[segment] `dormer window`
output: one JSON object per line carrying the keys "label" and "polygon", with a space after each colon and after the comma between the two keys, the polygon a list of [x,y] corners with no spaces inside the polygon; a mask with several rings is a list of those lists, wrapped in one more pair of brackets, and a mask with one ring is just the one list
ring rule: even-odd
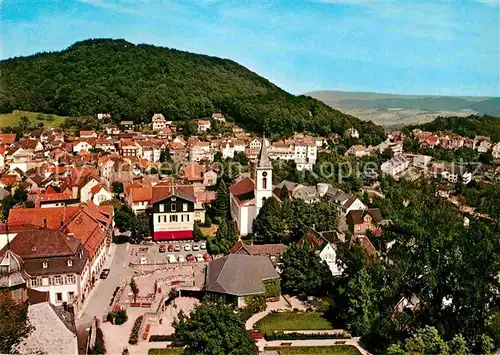
{"label": "dormer window", "polygon": [[171,212],[176,212],[176,205],[177,204],[173,203],[171,205]]}
{"label": "dormer window", "polygon": [[73,261],[70,259],[67,260],[67,264],[69,267],[73,266]]}
{"label": "dormer window", "polygon": [[42,268],[46,269],[47,267],[48,269],[48,262],[47,261],[43,261],[42,264]]}

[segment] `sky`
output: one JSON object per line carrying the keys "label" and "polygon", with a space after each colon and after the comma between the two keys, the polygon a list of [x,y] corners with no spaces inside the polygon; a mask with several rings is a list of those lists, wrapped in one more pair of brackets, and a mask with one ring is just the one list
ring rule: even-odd
{"label": "sky", "polygon": [[90,38],[121,38],[136,44],[145,43],[232,59],[295,95],[318,90],[361,91],[406,94],[487,96],[500,96],[500,0],[447,0],[437,1],[423,0],[375,1],[339,0],[263,0],[248,2],[241,0],[142,0],[138,1],[72,0],[0,0],[1,16],[0,59],[63,49],[78,41]]}

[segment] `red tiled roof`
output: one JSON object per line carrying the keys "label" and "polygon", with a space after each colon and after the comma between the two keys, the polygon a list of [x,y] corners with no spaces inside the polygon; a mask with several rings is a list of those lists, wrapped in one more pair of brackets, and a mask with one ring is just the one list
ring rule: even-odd
{"label": "red tiled roof", "polygon": [[202,165],[196,164],[189,164],[184,167],[183,170],[185,176],[188,181],[203,180],[203,172],[204,168]]}
{"label": "red tiled roof", "polygon": [[200,192],[196,193],[195,191],[195,196],[198,203],[204,203],[208,204],[213,202],[216,198],[216,192],[214,191],[202,191],[204,192]]}
{"label": "red tiled roof", "polygon": [[52,193],[48,193],[42,194],[37,197],[41,202],[60,201],[68,200],[72,199],[72,194],[70,193],[63,192],[59,193],[56,192]]}
{"label": "red tiled roof", "polygon": [[0,143],[4,144],[5,145],[9,145],[15,142],[16,136],[15,132],[11,134],[7,133],[0,133]]}
{"label": "red tiled roof", "polygon": [[132,202],[137,202],[150,201],[152,197],[152,188],[149,186],[146,186],[142,187],[136,187],[130,188],[130,198]]}
{"label": "red tiled roof", "polygon": [[255,188],[254,182],[249,178],[245,178],[238,181],[231,185],[230,189],[231,193],[235,196],[237,196],[251,192],[253,192]]}

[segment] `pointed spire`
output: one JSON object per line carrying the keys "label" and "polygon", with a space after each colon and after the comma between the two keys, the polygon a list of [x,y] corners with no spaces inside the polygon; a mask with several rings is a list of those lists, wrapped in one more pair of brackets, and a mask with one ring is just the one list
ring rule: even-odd
{"label": "pointed spire", "polygon": [[272,168],[272,165],[269,158],[266,142],[265,136],[264,132],[261,146],[261,150],[259,155],[259,159],[258,168]]}

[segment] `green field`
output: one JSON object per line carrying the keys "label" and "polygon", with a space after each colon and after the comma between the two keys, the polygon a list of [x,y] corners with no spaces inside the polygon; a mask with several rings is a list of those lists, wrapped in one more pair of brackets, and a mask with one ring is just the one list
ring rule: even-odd
{"label": "green field", "polygon": [[261,332],[268,332],[290,330],[329,330],[334,329],[331,323],[323,317],[322,313],[315,312],[311,313],[293,312],[285,312],[283,313],[271,313],[256,323],[256,327]]}
{"label": "green field", "polygon": [[[59,127],[61,123],[63,123],[66,117],[56,115],[46,114],[34,112],[22,111],[16,110],[11,113],[7,114],[0,114],[0,128],[11,126],[18,126],[22,116],[26,116],[29,120],[31,126],[36,127],[39,122],[43,122],[45,127]],[[36,119],[40,116],[45,118],[42,120]]]}
{"label": "green field", "polygon": [[180,355],[182,351],[182,349],[178,348],[152,348],[148,350],[148,355]]}
{"label": "green field", "polygon": [[359,355],[361,354],[357,348],[351,345],[335,345],[333,346],[324,346],[302,347],[265,347],[265,350],[279,350],[282,355]]}

